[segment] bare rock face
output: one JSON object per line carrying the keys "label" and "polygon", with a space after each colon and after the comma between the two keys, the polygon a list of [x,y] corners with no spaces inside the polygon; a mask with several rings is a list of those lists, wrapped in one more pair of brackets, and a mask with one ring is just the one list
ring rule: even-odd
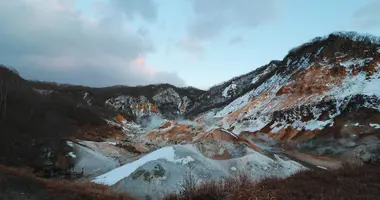
{"label": "bare rock face", "polygon": [[192,102],[188,96],[181,96],[172,88],[169,88],[159,91],[154,95],[153,95],[151,100],[144,96],[139,96],[139,97],[124,95],[113,98],[106,100],[105,105],[110,108],[118,111],[125,112],[136,117],[148,117],[153,115],[158,114],[162,115],[167,118],[174,118],[183,115],[187,110],[189,106]]}
{"label": "bare rock face", "polygon": [[145,96],[134,97],[132,96],[123,95],[117,97],[113,99],[109,99],[105,102],[106,106],[119,111],[125,112],[131,115],[138,117],[148,116],[154,113],[158,113],[159,112],[156,106],[149,101]]}
{"label": "bare rock face", "polygon": [[191,100],[186,96],[181,97],[174,89],[170,88],[167,89],[158,93],[154,96],[153,95],[153,99],[156,105],[164,110],[166,109],[170,110],[174,110],[175,114],[182,115],[185,111],[186,113],[188,107],[191,102]]}

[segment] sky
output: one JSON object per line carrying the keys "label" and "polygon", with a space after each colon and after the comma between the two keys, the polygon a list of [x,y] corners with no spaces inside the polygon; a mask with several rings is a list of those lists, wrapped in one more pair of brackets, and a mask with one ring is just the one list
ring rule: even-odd
{"label": "sky", "polygon": [[99,87],[115,85],[141,85],[161,83],[168,83],[178,86],[191,86],[205,89],[234,77],[251,71],[274,60],[281,60],[291,48],[298,46],[318,36],[323,36],[336,31],[356,31],[360,33],[380,36],[380,0],[250,0],[1,0],[0,5],[0,63],[18,70],[21,75],[28,79],[50,81]]}

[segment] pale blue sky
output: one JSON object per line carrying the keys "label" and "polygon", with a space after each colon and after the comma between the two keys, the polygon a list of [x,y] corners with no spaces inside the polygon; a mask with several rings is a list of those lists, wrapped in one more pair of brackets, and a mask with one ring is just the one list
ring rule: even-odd
{"label": "pale blue sky", "polygon": [[[70,10],[78,9],[85,18],[92,18],[96,21],[107,17],[109,25],[121,26],[127,30],[143,37],[144,43],[130,43],[137,46],[149,43],[149,48],[144,46],[137,53],[130,49],[125,53],[131,56],[128,61],[142,58],[140,63],[144,69],[139,76],[129,74],[137,72],[123,71],[117,71],[118,77],[105,73],[112,81],[100,81],[94,76],[94,80],[79,81],[82,70],[76,68],[76,62],[72,61],[68,53],[64,56],[54,55],[60,59],[53,59],[52,63],[63,61],[72,64],[76,75],[67,79],[62,75],[53,75],[49,78],[36,75],[30,69],[25,71],[26,76],[37,79],[52,79],[56,77],[58,81],[92,85],[123,84],[133,85],[160,82],[167,82],[179,85],[188,85],[205,89],[213,85],[227,80],[231,78],[251,71],[275,59],[282,59],[290,49],[303,43],[317,36],[322,36],[335,31],[355,31],[380,36],[380,0],[307,0],[220,0],[190,0],[66,0],[51,0]],[[107,57],[100,54],[85,54],[89,58],[103,57],[98,63],[107,63],[91,68],[97,70],[97,74],[103,74],[102,70],[98,70],[101,66],[111,70],[113,64],[118,67],[124,60],[119,57],[113,57],[112,52],[107,51]],[[144,72],[153,69],[154,78],[144,79]],[[114,34],[113,30],[120,31],[121,27],[113,27],[107,32],[103,30],[102,35]],[[107,46],[118,45],[111,43],[122,41],[117,39],[111,40],[106,39]],[[22,64],[5,58],[6,63],[22,66]],[[120,45],[114,51],[121,51],[128,47]],[[105,39],[98,34],[92,38]],[[77,65],[92,65],[88,62]],[[118,35],[112,37],[123,37],[123,34]],[[83,53],[79,51],[74,56]],[[19,67],[21,71],[25,68]]]}
{"label": "pale blue sky", "polygon": [[[166,22],[166,30],[160,30],[157,26],[151,29],[154,39],[156,43],[157,53],[152,54],[147,57],[148,64],[156,68],[166,70],[175,70],[188,84],[204,88],[229,79],[234,76],[240,75],[246,73],[275,59],[282,59],[290,49],[303,43],[317,36],[322,36],[335,31],[348,30],[352,30],[371,33],[380,36],[380,24],[374,29],[363,29],[354,25],[351,17],[356,10],[370,1],[360,0],[338,0],[334,1],[328,0],[323,1],[287,0],[281,2],[279,15],[275,20],[248,30],[244,29],[233,31],[228,30],[222,35],[204,45],[204,52],[200,58],[195,60],[188,60],[182,52],[174,50],[168,55],[165,50],[168,42],[172,38],[174,38],[174,42],[182,37],[186,32],[186,23],[191,13],[191,8],[184,6],[186,3],[175,0],[161,0],[160,19]],[[241,36],[244,40],[240,44],[230,45],[228,40],[237,36]]]}

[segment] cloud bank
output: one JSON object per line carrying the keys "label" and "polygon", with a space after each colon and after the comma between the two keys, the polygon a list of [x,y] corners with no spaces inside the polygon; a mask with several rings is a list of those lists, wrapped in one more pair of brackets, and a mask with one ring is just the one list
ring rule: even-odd
{"label": "cloud bank", "polygon": [[25,77],[35,79],[93,86],[126,85],[138,85],[164,82],[184,87],[185,83],[176,73],[161,72],[153,69],[147,65],[144,58],[155,51],[153,42],[149,38],[149,31],[144,28],[134,30],[127,26],[125,22],[139,18],[149,23],[154,23],[158,15],[157,5],[151,0],[110,0],[109,3],[97,4],[92,11],[97,12],[98,18],[92,18],[85,15],[75,8],[75,0],[14,0],[10,1],[0,1],[0,63],[14,67]]}

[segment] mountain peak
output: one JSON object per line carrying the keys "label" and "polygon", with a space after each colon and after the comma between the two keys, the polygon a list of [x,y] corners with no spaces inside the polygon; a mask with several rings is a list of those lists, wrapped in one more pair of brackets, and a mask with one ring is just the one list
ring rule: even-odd
{"label": "mountain peak", "polygon": [[284,60],[295,57],[304,55],[305,54],[313,54],[317,56],[321,53],[325,56],[333,56],[337,52],[347,53],[348,51],[352,51],[363,52],[370,49],[375,52],[380,44],[380,37],[375,36],[366,34],[360,34],[356,32],[351,31],[349,32],[334,32],[328,35],[320,37],[316,37],[308,42],[301,45],[290,50],[288,54],[285,56]]}

